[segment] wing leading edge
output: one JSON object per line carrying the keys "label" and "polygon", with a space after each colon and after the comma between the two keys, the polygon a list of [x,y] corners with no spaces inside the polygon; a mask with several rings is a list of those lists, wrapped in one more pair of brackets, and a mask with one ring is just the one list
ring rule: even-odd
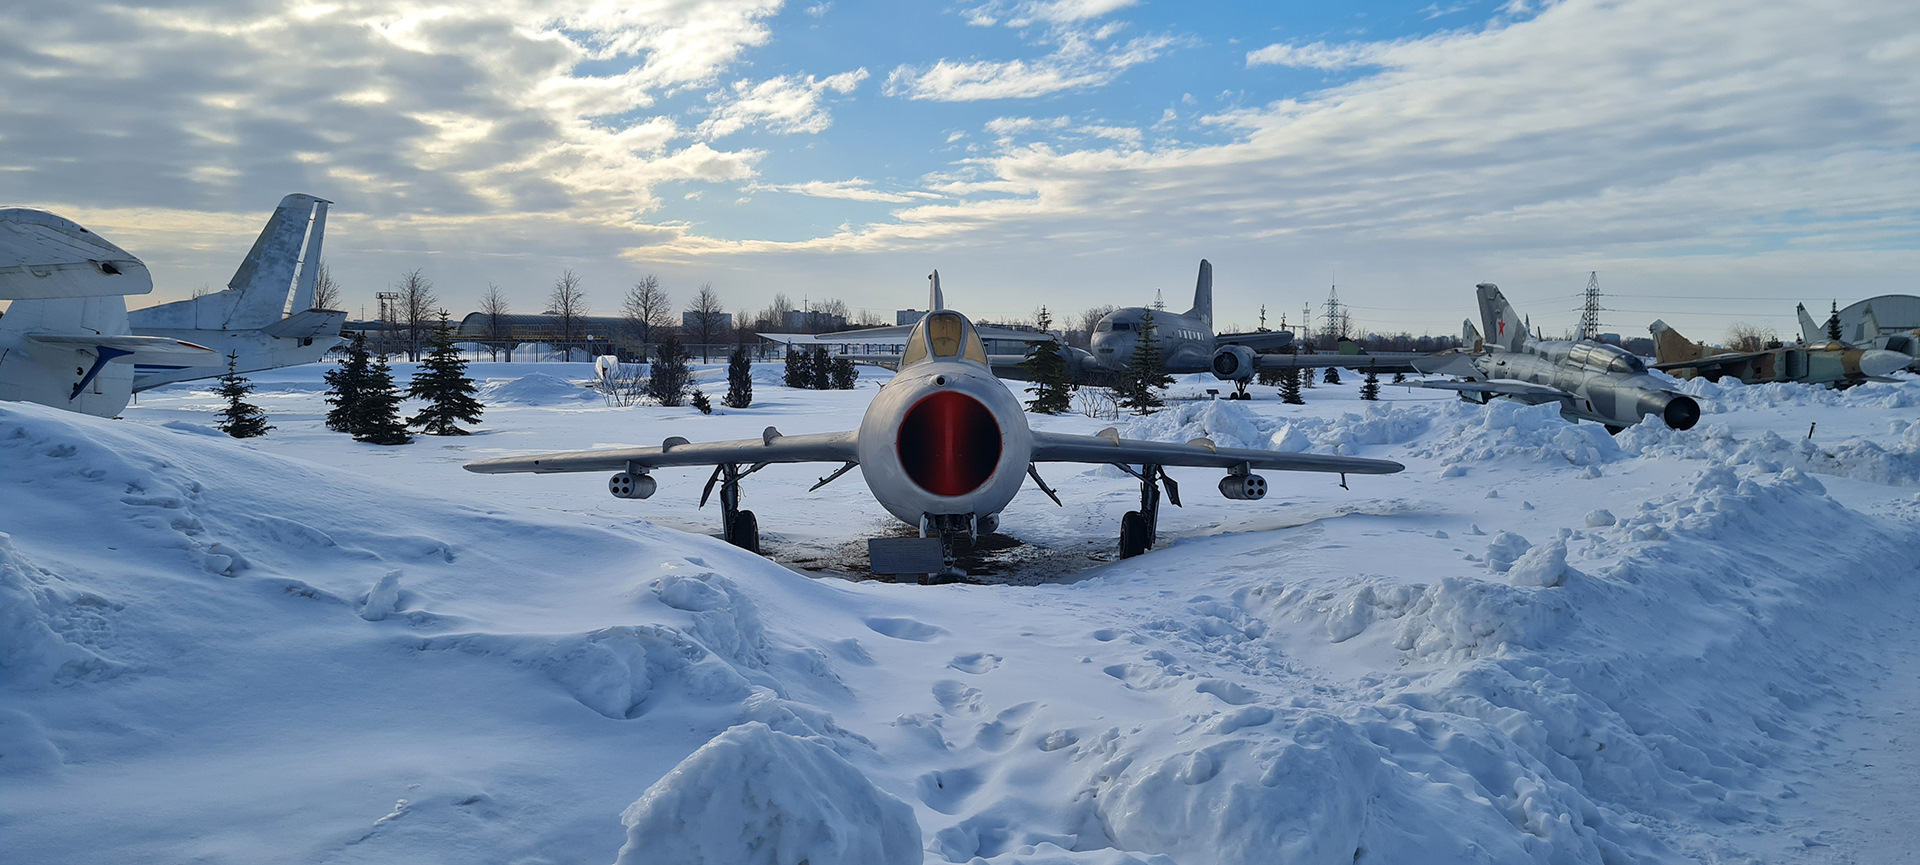
{"label": "wing leading edge", "polygon": [[467,463],[463,468],[474,473],[511,473],[614,472],[628,470],[630,466],[656,468],[751,463],[843,462],[856,460],[857,431],[786,436],[769,427],[759,439],[696,443],[673,439],[657,447],[611,448],[488,459]]}
{"label": "wing leading edge", "polygon": [[1403,464],[1388,460],[1217,447],[1203,440],[1182,444],[1123,439],[1111,430],[1094,436],[1064,434],[1034,431],[1034,462],[1065,462],[1143,464],[1231,469],[1242,466],[1252,469],[1279,471],[1304,471],[1355,474],[1389,474],[1403,471]]}

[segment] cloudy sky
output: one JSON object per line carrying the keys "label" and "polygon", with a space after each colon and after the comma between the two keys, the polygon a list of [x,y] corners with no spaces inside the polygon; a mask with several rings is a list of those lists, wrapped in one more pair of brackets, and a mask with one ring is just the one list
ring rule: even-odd
{"label": "cloudy sky", "polygon": [[225,282],[279,196],[299,190],[333,200],[326,251],[355,312],[407,269],[423,268],[457,316],[493,281],[521,311],[538,311],[563,267],[580,272],[595,310],[611,312],[635,278],[655,272],[679,300],[710,281],[731,309],[763,306],[775,291],[881,310],[924,304],[924,273],[939,267],[951,301],[981,318],[1151,301],[1156,290],[1184,309],[1200,257],[1214,261],[1219,323],[1253,325],[1260,304],[1293,322],[1335,282],[1367,329],[1456,332],[1477,281],[1494,281],[1547,329],[1571,326],[1588,271],[1599,271],[1611,329],[1638,334],[1655,315],[1707,337],[1742,319],[1792,331],[1792,304],[1920,290],[1920,14],[1910,0],[1733,0],[1296,4],[1275,2],[774,0],[201,0],[145,4],[66,0],[0,4],[0,202],[45,208],[81,221],[149,262],[162,301]]}

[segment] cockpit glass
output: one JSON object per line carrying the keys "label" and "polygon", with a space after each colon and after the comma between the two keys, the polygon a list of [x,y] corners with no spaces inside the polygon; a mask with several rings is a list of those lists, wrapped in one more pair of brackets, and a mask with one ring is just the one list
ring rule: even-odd
{"label": "cockpit glass", "polygon": [[1129,331],[1133,329],[1133,326],[1131,322],[1123,322],[1117,321],[1113,323],[1112,328],[1115,331]]}
{"label": "cockpit glass", "polygon": [[933,355],[937,357],[953,357],[959,355],[965,329],[961,317],[951,313],[938,313],[928,316],[926,332]]}

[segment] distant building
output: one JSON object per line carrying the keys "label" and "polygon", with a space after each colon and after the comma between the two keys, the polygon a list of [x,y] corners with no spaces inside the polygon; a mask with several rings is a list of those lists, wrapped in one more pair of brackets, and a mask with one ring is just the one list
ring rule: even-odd
{"label": "distant building", "polygon": [[846,316],[814,310],[789,310],[782,313],[781,328],[788,331],[812,333],[827,332],[845,329],[847,325]]}
{"label": "distant building", "polygon": [[917,324],[922,317],[926,314],[926,311],[908,309],[896,311],[896,325],[912,325]]}

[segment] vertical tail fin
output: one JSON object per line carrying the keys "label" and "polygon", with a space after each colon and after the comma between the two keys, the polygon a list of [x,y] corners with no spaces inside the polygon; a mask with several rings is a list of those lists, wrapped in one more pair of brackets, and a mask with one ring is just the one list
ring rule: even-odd
{"label": "vertical tail fin", "polygon": [[1191,317],[1199,318],[1212,328],[1213,322],[1212,284],[1212,269],[1209,261],[1202,258],[1199,267],[1193,306],[1186,314]]}
{"label": "vertical tail fin", "polygon": [[1861,323],[1858,327],[1858,331],[1854,344],[1861,346],[1869,346],[1880,337],[1880,330],[1877,319],[1870,305],[1864,309]]}
{"label": "vertical tail fin", "polygon": [[284,196],[227,286],[236,294],[227,301],[230,305],[220,326],[226,329],[247,329],[263,327],[282,317],[294,279],[304,240],[309,232],[311,215],[319,200],[311,196],[297,193]]}
{"label": "vertical tail fin", "polygon": [[930,284],[929,289],[929,312],[946,309],[937,269],[929,275]]}
{"label": "vertical tail fin", "polygon": [[1470,320],[1463,320],[1463,328],[1461,336],[1461,346],[1475,355],[1484,351],[1484,343],[1483,336]]}
{"label": "vertical tail fin", "polygon": [[1504,296],[1495,284],[1483,283],[1476,286],[1485,337],[1489,345],[1496,345],[1508,351],[1519,351],[1526,344],[1528,336],[1524,319]]}
{"label": "vertical tail fin", "polygon": [[1702,347],[1689,340],[1661,320],[1657,319],[1648,326],[1655,342],[1655,359],[1657,363],[1667,363],[1697,360],[1705,355]]}
{"label": "vertical tail fin", "polygon": [[315,199],[311,226],[307,233],[305,250],[301,258],[299,272],[288,314],[296,314],[312,308],[314,299],[316,279],[321,260],[321,253],[327,210],[329,201]]}
{"label": "vertical tail fin", "polygon": [[1815,322],[1802,304],[1796,304],[1796,311],[1802,333],[1802,340],[1808,345],[1823,345],[1829,342],[1824,328]]}

